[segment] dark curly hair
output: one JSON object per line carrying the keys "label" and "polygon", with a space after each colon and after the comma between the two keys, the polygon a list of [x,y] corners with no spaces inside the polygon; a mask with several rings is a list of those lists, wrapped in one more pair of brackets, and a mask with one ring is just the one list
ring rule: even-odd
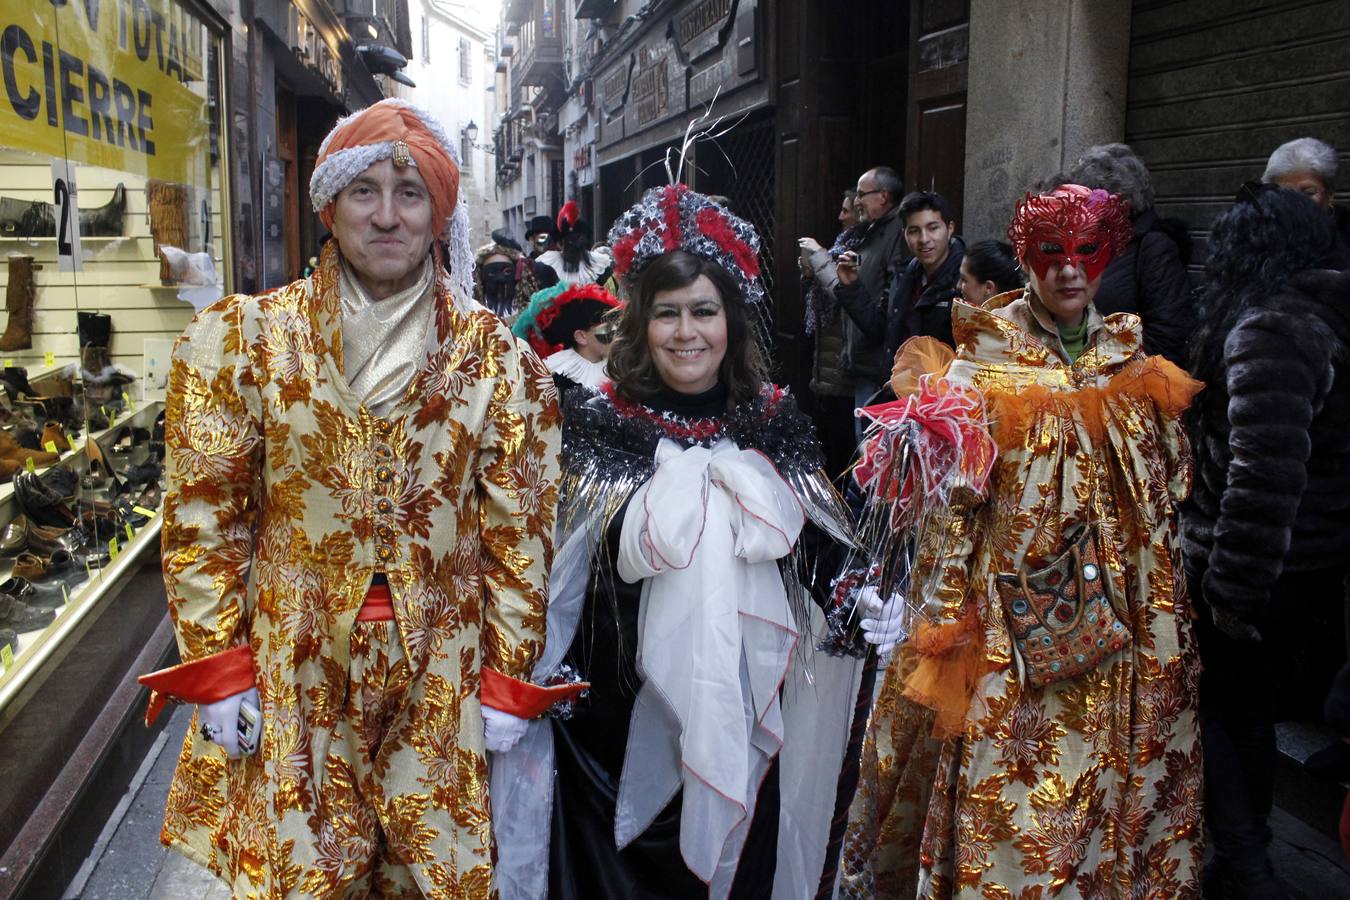
{"label": "dark curly hair", "polygon": [[643,402],[657,395],[663,386],[648,346],[647,333],[655,298],[658,293],[686,287],[705,275],[717,289],[727,321],[727,350],[719,369],[719,380],[728,390],[728,403],[733,406],[753,398],[768,379],[767,370],[752,328],[749,309],[733,276],[716,263],[686,251],[676,250],[658,257],[644,267],[619,323],[608,363],[608,370],[617,393],[628,400]]}
{"label": "dark curly hair", "polygon": [[1301,193],[1290,189],[1262,186],[1258,190],[1246,192],[1241,199],[1216,219],[1210,231],[1206,278],[1197,295],[1197,315],[1201,324],[1192,343],[1192,372],[1204,382],[1223,377],[1223,342],[1251,301],[1280,292],[1292,275],[1304,270],[1328,267],[1337,257],[1337,236],[1331,215]]}

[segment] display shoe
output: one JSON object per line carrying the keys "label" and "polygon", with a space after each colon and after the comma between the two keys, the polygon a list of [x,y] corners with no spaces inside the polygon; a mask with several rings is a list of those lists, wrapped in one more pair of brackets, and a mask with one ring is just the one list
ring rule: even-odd
{"label": "display shoe", "polygon": [[80,479],[81,490],[86,493],[101,491],[114,485],[113,478],[110,471],[97,461],[93,461]]}
{"label": "display shoe", "polygon": [[16,461],[22,466],[31,457],[35,466],[48,466],[55,462],[59,459],[59,454],[54,454],[41,450],[36,450],[23,446],[15,436],[8,432],[0,431],[0,458],[6,458]]}
{"label": "display shoe", "polygon": [[24,551],[16,558],[13,567],[12,576],[25,579],[30,582],[41,580],[47,574],[47,563],[40,557],[30,551]]}
{"label": "display shoe", "polygon": [[162,473],[162,466],[154,462],[147,462],[143,464],[130,466],[123,474],[121,479],[128,490],[136,486],[144,486],[157,483]]}
{"label": "display shoe", "polygon": [[6,289],[6,304],[8,319],[4,333],[0,337],[0,351],[11,351],[32,348],[32,331],[36,290],[34,272],[43,267],[34,263],[34,257],[25,254],[11,253],[8,258],[8,279]]}
{"label": "display shoe", "polygon": [[0,531],[0,557],[8,557],[17,555],[27,549],[28,537],[28,519],[21,514]]}
{"label": "display shoe", "polygon": [[[15,501],[32,522],[41,525],[67,527],[76,525],[76,518],[69,505],[73,499],[74,489],[68,494],[59,488],[56,481],[46,481],[35,472],[18,471],[13,477]],[[74,487],[78,487],[78,478],[69,472],[74,481]]]}
{"label": "display shoe", "polygon": [[124,216],[127,205],[126,189],[124,183],[119,182],[114,189],[111,199],[103,205],[98,207],[79,209],[80,234],[85,237],[94,236],[122,236],[124,232]]}
{"label": "display shoe", "polygon": [[[19,596],[33,597],[33,587],[20,579],[10,578],[0,585],[0,627],[10,628],[17,632],[33,631],[48,626],[55,617],[55,611],[48,609],[35,609]],[[9,587],[12,592],[5,590]]]}
{"label": "display shoe", "polygon": [[87,415],[87,422],[90,432],[106,430],[110,424],[108,418],[98,408],[91,408]]}
{"label": "display shoe", "polygon": [[39,555],[51,556],[61,549],[76,555],[87,550],[85,535],[79,528],[67,528],[37,525],[29,523],[27,531],[27,543],[28,549]]}
{"label": "display shoe", "polygon": [[31,428],[16,428],[11,431],[15,440],[21,447],[32,450],[41,450],[41,434],[35,427]]}
{"label": "display shoe", "polygon": [[26,368],[15,366],[0,369],[0,380],[6,388],[6,393],[12,401],[21,398],[32,398],[35,393],[27,377]]}
{"label": "display shoe", "polygon": [[0,457],[0,483],[8,483],[16,472],[23,468],[22,464],[16,459]]}
{"label": "display shoe", "polygon": [[46,448],[49,443],[57,447],[58,451],[63,452],[70,451],[72,447],[64,430],[58,422],[47,421],[40,439],[42,448]]}
{"label": "display shoe", "polygon": [[[122,483],[105,456],[98,441],[86,438],[85,443],[85,454],[89,462],[88,476],[98,475],[99,477],[108,480],[115,494],[120,488]],[[109,486],[105,483],[103,487]]]}
{"label": "display shoe", "polygon": [[[187,248],[189,233],[189,189],[187,185],[151,178],[146,181],[147,206],[151,234],[154,239],[155,252],[158,256],[160,244],[180,248]],[[161,255],[160,279],[163,284],[173,284],[174,280],[169,260]]]}

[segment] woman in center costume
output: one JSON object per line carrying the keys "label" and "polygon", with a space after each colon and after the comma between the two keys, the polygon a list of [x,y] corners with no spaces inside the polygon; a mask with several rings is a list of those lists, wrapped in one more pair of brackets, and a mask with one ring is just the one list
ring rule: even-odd
{"label": "woman in center costume", "polygon": [[[1116,195],[1069,184],[1019,204],[1009,235],[1031,282],[1028,288],[953,310],[956,359],[920,381],[923,394],[983,412],[997,451],[985,483],[960,483],[921,530],[910,596],[925,619],[889,666],[874,712],[845,853],[846,884],[856,896],[899,896],[906,887],[924,897],[1197,897],[1201,831],[1201,761],[1196,719],[1198,660],[1172,505],[1189,492],[1190,454],[1179,418],[1200,385],[1164,359],[1143,354],[1139,318],[1129,313],[1102,317],[1090,303],[1104,267],[1130,238],[1128,214]],[[912,727],[915,702],[931,708],[941,745],[935,766]],[[921,840],[915,842],[913,800],[927,779],[932,788]],[[890,849],[910,842],[907,872]]]}
{"label": "woman in center costume", "polygon": [[[592,684],[569,718],[552,721],[557,776],[531,735],[493,764],[494,822],[501,851],[498,875],[504,898],[811,898],[821,876],[860,662],[814,651],[826,628],[811,587],[829,580],[835,561],[817,559],[852,540],[846,512],[825,474],[811,423],[766,376],[755,322],[765,295],[759,276],[758,238],[751,226],[678,183],[650,191],[613,226],[610,237],[630,298],[619,325],[609,363],[613,383],[571,391],[566,402],[560,547],[551,576],[548,651],[535,670],[536,681],[573,669]],[[531,806],[521,780],[545,773],[545,802]],[[504,807],[519,797],[519,815]],[[553,800],[550,837],[547,797]]]}

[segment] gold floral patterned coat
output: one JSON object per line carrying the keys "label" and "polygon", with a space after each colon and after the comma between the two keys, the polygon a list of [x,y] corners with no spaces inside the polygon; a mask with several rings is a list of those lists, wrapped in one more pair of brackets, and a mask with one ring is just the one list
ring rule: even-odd
{"label": "gold floral patterned coat", "polygon": [[[1201,825],[1201,761],[1196,718],[1199,667],[1172,506],[1190,492],[1190,455],[1179,417],[1199,385],[1163,360],[1143,357],[1138,317],[1090,313],[1086,350],[1070,366],[1050,322],[1038,318],[1021,291],[992,299],[984,309],[958,304],[953,316],[958,351],[947,377],[983,392],[999,454],[984,501],[954,502],[951,516],[921,543],[919,566],[940,566],[938,594],[928,602],[940,621],[973,633],[978,665],[970,669],[973,693],[940,752],[918,856],[920,897],[1198,897]],[[1109,596],[1133,633],[1133,642],[1086,673],[1039,688],[1023,682],[1005,611],[994,586],[996,575],[1037,570],[1058,556],[1084,525],[1094,532]],[[868,773],[897,806],[878,825],[902,846],[912,840],[903,787],[914,781],[913,761],[931,758],[922,739],[900,737],[905,720],[874,722],[880,773]],[[919,700],[903,670],[916,663],[910,652],[892,661],[874,716],[913,716],[900,690]],[[863,798],[854,805],[886,816],[888,797]],[[895,877],[892,860],[882,859],[877,876]]]}
{"label": "gold floral patterned coat", "polygon": [[[386,419],[359,405],[343,377],[337,252],[330,244],[313,276],[260,296],[229,296],[198,315],[174,348],[165,421],[169,489],[164,507],[163,560],[168,599],[183,661],[198,660],[246,641],[251,647],[264,721],[259,753],[233,762],[191,728],[185,740],[167,805],[163,839],[253,896],[329,895],[371,854],[376,817],[388,844],[384,855],[410,867],[427,897],[492,896],[492,836],[479,690],[481,668],[526,678],[542,646],[556,494],[559,418],[549,371],[486,309],[454,297],[444,276],[435,283],[437,350]],[[386,571],[408,671],[406,693],[364,781],[344,754],[331,753],[347,701],[349,637],[373,573]]]}

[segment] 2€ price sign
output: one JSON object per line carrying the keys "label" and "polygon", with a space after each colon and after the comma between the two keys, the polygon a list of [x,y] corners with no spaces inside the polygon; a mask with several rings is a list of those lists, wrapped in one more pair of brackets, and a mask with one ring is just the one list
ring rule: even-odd
{"label": "2\u20ac price sign", "polygon": [[[75,164],[63,156],[52,159],[52,192],[56,222],[58,265],[59,272],[77,272],[81,270],[81,257]],[[54,362],[48,362],[49,367]]]}

